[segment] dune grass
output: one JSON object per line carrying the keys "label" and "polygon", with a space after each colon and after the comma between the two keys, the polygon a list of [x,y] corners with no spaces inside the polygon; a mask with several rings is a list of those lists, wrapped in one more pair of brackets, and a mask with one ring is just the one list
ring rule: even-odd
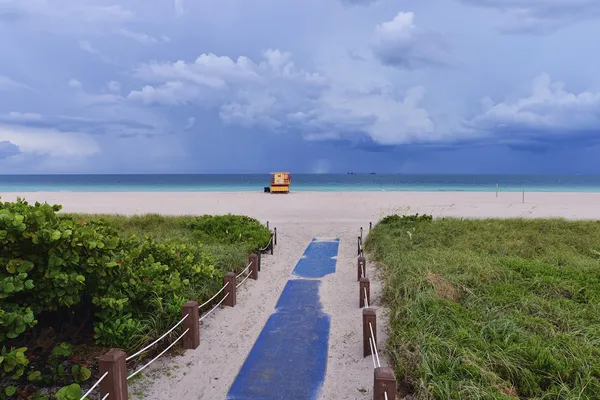
{"label": "dune grass", "polygon": [[411,394],[418,399],[600,399],[600,222],[590,221],[501,219],[471,220],[445,219],[430,221],[394,217],[385,219],[374,228],[366,241],[366,250],[379,261],[384,273],[384,301],[390,308],[390,336],[386,349],[393,358],[401,395]]}
{"label": "dune grass", "polygon": [[215,266],[225,272],[233,271],[237,273],[239,268],[247,264],[247,247],[244,242],[232,243],[216,243],[212,241],[199,240],[197,232],[189,226],[195,217],[191,216],[168,216],[157,214],[150,214],[129,216],[110,214],[63,214],[74,218],[86,221],[101,219],[117,229],[126,236],[135,235],[141,237],[148,235],[159,241],[171,240],[192,241],[199,241],[203,244],[203,248],[212,255],[215,261]]}

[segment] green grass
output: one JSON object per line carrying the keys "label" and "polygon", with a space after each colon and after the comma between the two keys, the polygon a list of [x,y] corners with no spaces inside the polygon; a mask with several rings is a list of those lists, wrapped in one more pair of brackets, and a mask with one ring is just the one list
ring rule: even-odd
{"label": "green grass", "polygon": [[390,219],[379,224],[373,229],[366,242],[366,250],[379,261],[384,275],[384,301],[390,308],[390,336],[386,349],[393,358],[399,386],[404,394],[414,394],[417,399],[600,399],[600,223],[591,221],[539,220],[514,219],[409,221],[400,219]]}
{"label": "green grass", "polygon": [[145,235],[150,235],[155,239],[160,241],[169,240],[193,241],[202,243],[205,250],[212,255],[215,261],[215,266],[225,272],[233,271],[238,273],[241,266],[246,267],[249,248],[248,244],[242,240],[234,243],[226,243],[213,240],[206,240],[207,236],[205,232],[191,227],[192,223],[197,217],[193,216],[167,216],[156,214],[129,216],[105,214],[62,214],[79,220],[88,221],[98,219],[102,219],[118,230],[126,236],[135,235],[141,237]]}

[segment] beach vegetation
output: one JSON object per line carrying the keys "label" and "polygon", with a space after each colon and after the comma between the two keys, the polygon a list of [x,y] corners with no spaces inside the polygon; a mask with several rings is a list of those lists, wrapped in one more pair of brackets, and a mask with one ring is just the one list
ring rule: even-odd
{"label": "beach vegetation", "polygon": [[390,335],[385,349],[393,361],[401,395],[421,399],[597,399],[600,392],[600,221],[570,221],[559,219],[434,219],[422,216],[389,216],[375,226],[365,242],[366,251],[378,261],[384,282],[383,301],[389,308]]}
{"label": "beach vegetation", "polygon": [[20,199],[15,202],[0,202],[0,332],[0,381],[3,394],[9,398],[25,398],[36,393],[39,386],[64,386],[54,396],[66,399],[79,396],[80,385],[92,378],[91,362],[106,348],[117,347],[129,352],[137,350],[160,336],[181,318],[181,305],[190,300],[204,302],[222,286],[224,273],[245,268],[248,253],[269,241],[271,232],[257,221],[247,217],[230,215],[225,216],[167,217],[155,215],[129,217],[117,216],[62,214],[60,205],[30,204]]}

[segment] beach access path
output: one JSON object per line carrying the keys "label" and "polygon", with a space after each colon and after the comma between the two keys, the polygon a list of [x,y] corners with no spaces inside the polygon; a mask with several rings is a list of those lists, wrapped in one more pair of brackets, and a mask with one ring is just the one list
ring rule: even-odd
{"label": "beach access path", "polygon": [[[249,382],[242,379],[234,393],[230,393],[233,384],[270,318],[276,313],[276,306],[288,282],[300,278],[292,273],[314,237],[336,237],[340,239],[335,272],[319,278],[318,299],[322,308],[320,312],[330,318],[325,380],[315,399],[332,400],[372,399],[373,371],[371,358],[362,356],[362,316],[358,301],[358,284],[356,280],[356,243],[359,228],[353,224],[324,224],[308,227],[298,224],[285,223],[277,225],[278,241],[274,256],[264,255],[258,281],[249,280],[238,293],[236,307],[219,309],[202,322],[200,346],[194,350],[187,350],[183,355],[158,360],[142,378],[131,384],[130,395],[134,398],[153,400],[172,398],[212,400],[229,398],[227,394],[240,394],[239,386]],[[379,342],[383,344],[386,339],[387,316],[380,311],[378,317]],[[372,279],[371,294],[373,305],[377,308],[379,303],[380,283]],[[260,348],[246,368],[251,373],[253,369],[264,368],[257,356],[261,356]],[[309,382],[291,382],[296,385],[309,385],[319,381],[318,377]],[[272,397],[229,397],[234,398],[274,399]],[[322,346],[312,353],[322,354]],[[263,339],[259,347],[269,346]],[[285,382],[273,385],[280,388]],[[308,400],[314,397],[295,397]],[[315,366],[315,370],[319,370],[320,364]],[[297,332],[301,337],[305,332]],[[301,371],[299,376],[307,375]]]}
{"label": "beach access path", "polygon": [[[130,386],[131,398],[156,399],[174,398],[197,399],[225,399],[238,373],[271,315],[292,272],[310,242],[316,237],[332,237],[340,239],[335,273],[320,278],[319,294],[323,313],[330,316],[330,325],[326,372],[319,399],[372,399],[373,374],[371,359],[362,357],[362,330],[356,279],[356,241],[361,225],[367,232],[369,222],[394,213],[430,213],[437,217],[561,217],[573,219],[600,219],[600,193],[525,193],[525,203],[521,193],[492,193],[454,192],[307,192],[278,195],[259,193],[207,193],[197,192],[175,193],[159,192],[145,193],[123,192],[110,193],[70,192],[50,193],[37,192],[33,193],[1,193],[2,201],[14,201],[18,195],[31,202],[38,201],[61,204],[65,212],[133,214],[157,213],[171,215],[200,214],[245,214],[278,228],[278,243],[274,256],[265,255],[258,281],[251,280],[240,290],[236,307],[219,309],[202,322],[200,347],[173,358],[161,359]],[[383,344],[386,340],[387,318],[379,303],[380,281],[370,272],[372,304],[378,309],[378,341]],[[367,264],[368,270],[373,271],[373,265]]]}

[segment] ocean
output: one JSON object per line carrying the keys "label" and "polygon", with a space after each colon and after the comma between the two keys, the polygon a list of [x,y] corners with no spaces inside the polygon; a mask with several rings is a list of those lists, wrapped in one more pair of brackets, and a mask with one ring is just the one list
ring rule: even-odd
{"label": "ocean", "polygon": [[[373,174],[293,174],[291,191],[441,191],[494,192],[497,184],[500,192],[533,191],[560,192],[600,192],[600,175],[571,175],[567,176],[549,175],[459,175]],[[142,192],[165,191],[199,192],[206,191],[230,192],[245,191],[262,191],[269,182],[270,174],[176,175],[0,175],[0,192],[72,191],[77,192]]]}

